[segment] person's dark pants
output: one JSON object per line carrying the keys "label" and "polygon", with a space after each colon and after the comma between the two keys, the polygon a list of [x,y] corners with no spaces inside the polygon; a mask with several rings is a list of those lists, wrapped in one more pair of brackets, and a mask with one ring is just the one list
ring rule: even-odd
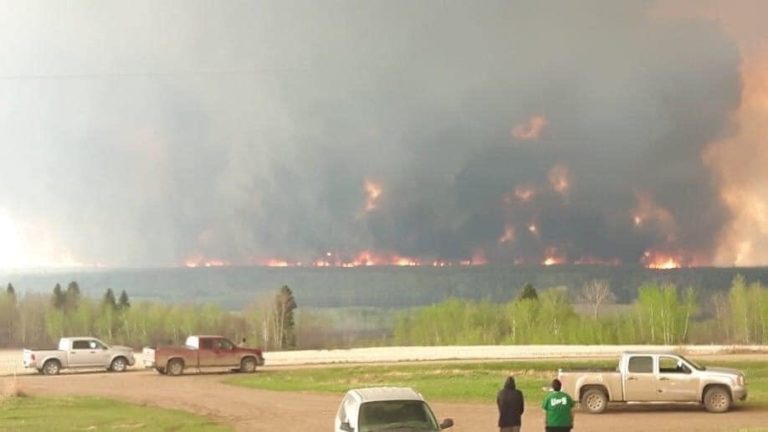
{"label": "person's dark pants", "polygon": [[572,426],[546,426],[545,431],[548,432],[569,432],[572,430]]}
{"label": "person's dark pants", "polygon": [[520,432],[520,426],[507,426],[505,427],[500,427],[500,432]]}

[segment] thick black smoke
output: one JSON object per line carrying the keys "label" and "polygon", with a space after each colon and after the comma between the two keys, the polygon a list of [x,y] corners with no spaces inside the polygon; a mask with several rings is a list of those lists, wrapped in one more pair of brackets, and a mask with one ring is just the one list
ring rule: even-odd
{"label": "thick black smoke", "polygon": [[[414,1],[315,1],[223,2],[189,1],[90,2],[82,0],[55,6],[42,2],[13,6],[0,17],[0,36],[6,49],[0,63],[0,180],[0,208],[45,231],[81,261],[121,265],[174,265],[195,254],[238,262],[273,256],[307,260],[329,251],[346,256],[366,248],[434,258],[465,259],[481,248],[491,260],[539,262],[546,248],[555,246],[571,260],[589,256],[637,263],[648,248],[709,252],[727,216],[700,156],[704,146],[728,133],[728,117],[739,101],[739,59],[736,49],[711,22],[662,22],[650,17],[647,1],[488,1],[479,2]],[[659,224],[633,225],[638,193],[650,196],[676,219],[674,236]],[[538,140],[519,140],[510,131],[536,114],[548,120]],[[566,197],[549,188],[548,173],[557,164],[568,169],[570,188]],[[380,183],[383,191],[373,211],[365,213],[365,179]],[[540,193],[527,203],[504,199],[521,185],[534,185]],[[515,227],[515,241],[498,243],[506,225]],[[535,219],[538,233],[526,229]]]}

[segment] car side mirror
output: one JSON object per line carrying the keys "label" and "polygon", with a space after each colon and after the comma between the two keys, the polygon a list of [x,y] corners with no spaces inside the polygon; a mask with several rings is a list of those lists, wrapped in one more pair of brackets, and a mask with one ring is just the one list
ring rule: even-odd
{"label": "car side mirror", "polygon": [[354,428],[351,426],[349,422],[344,422],[340,424],[340,428],[342,431],[349,432],[354,432]]}
{"label": "car side mirror", "polygon": [[452,419],[450,418],[448,418],[444,420],[443,421],[440,425],[440,429],[446,429],[451,427],[454,426],[454,423]]}

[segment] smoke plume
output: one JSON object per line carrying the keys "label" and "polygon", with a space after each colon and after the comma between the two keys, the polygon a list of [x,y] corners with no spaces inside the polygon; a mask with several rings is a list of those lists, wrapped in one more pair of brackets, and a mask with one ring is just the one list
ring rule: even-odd
{"label": "smoke plume", "polygon": [[[426,262],[487,262],[510,263],[615,262],[652,264],[658,259],[693,265],[727,262],[721,243],[742,216],[731,203],[743,199],[724,184],[739,188],[746,180],[726,174],[750,154],[741,137],[733,120],[743,98],[740,47],[720,23],[701,15],[673,20],[646,1],[516,2],[286,1],[243,2],[173,1],[79,1],[53,5],[45,1],[3,2],[0,35],[5,50],[0,62],[0,177],[0,217],[18,238],[0,256],[13,265],[56,262],[135,266],[309,262],[350,262],[367,250],[366,264],[378,257],[415,257]],[[717,142],[725,142],[739,154],[720,164]]]}

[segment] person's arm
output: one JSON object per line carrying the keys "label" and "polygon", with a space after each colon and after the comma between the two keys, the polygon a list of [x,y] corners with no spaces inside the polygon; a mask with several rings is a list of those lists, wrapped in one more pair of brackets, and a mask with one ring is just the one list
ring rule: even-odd
{"label": "person's arm", "polygon": [[520,410],[521,416],[524,412],[525,406],[524,398],[522,392],[520,394]]}

